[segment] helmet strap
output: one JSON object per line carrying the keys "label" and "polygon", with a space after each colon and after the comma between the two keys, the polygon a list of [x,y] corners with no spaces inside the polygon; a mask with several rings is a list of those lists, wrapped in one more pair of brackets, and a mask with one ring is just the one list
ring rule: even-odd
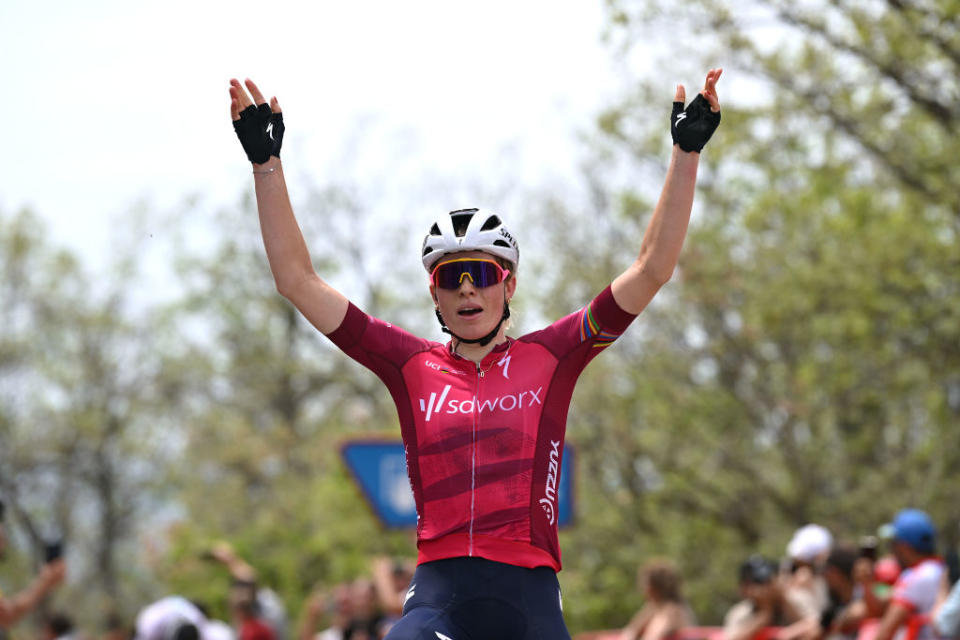
{"label": "helmet strap", "polygon": [[481,346],[485,346],[491,342],[497,335],[502,325],[510,316],[509,303],[505,298],[503,313],[500,320],[491,332],[480,338],[474,339],[469,339],[463,338],[453,333],[446,325],[440,312],[439,307],[435,308],[436,316],[441,326],[443,332],[448,333],[460,343],[471,344],[478,344]]}

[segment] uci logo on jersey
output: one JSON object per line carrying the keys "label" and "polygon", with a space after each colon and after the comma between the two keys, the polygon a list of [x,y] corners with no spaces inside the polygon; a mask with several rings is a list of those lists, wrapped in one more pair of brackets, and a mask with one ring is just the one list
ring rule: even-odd
{"label": "uci logo on jersey", "polygon": [[419,398],[420,411],[426,414],[425,421],[430,421],[432,417],[441,413],[451,415],[456,414],[469,415],[476,412],[480,414],[498,411],[506,412],[527,409],[536,405],[542,406],[541,394],[543,389],[542,385],[536,390],[528,390],[517,393],[492,396],[478,400],[475,395],[465,399],[447,398],[452,385],[445,385],[439,396],[435,392],[431,392],[428,399]]}
{"label": "uci logo on jersey", "polygon": [[439,372],[444,373],[458,375],[466,375],[466,373],[464,372],[450,369],[438,363],[428,360],[427,359],[424,363],[426,367]]}

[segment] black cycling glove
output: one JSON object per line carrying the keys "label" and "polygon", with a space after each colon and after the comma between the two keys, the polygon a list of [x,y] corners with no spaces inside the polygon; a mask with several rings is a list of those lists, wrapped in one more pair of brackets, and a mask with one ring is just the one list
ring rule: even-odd
{"label": "black cycling glove", "polygon": [[235,131],[249,160],[254,163],[261,164],[266,162],[271,155],[279,157],[284,130],[282,113],[272,113],[270,106],[265,103],[255,107],[251,105],[240,112],[240,119],[233,122]]}
{"label": "black cycling glove", "polygon": [[708,101],[704,98],[702,94],[698,94],[685,110],[683,103],[678,101],[673,103],[671,122],[671,133],[674,144],[678,144],[682,150],[689,152],[700,152],[715,131],[721,119],[721,112],[713,112]]}

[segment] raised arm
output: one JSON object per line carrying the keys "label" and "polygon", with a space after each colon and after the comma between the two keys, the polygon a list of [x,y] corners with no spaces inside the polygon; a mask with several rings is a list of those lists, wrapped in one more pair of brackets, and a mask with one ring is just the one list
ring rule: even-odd
{"label": "raised arm", "polygon": [[712,69],[707,73],[704,88],[685,110],[685,88],[680,84],[676,90],[671,129],[675,143],[662,192],[643,236],[638,258],[627,270],[615,279],[612,285],[612,293],[619,306],[630,313],[639,313],[647,306],[657,292],[671,277],[676,266],[687,230],[692,207],[700,152],[720,120],[720,107],[716,90],[716,83],[723,69]]}
{"label": "raised arm", "polygon": [[4,629],[13,625],[25,615],[35,609],[47,594],[64,580],[66,569],[65,561],[61,558],[45,565],[37,576],[27,588],[9,599],[0,596],[0,629]]}
{"label": "raised arm", "polygon": [[281,109],[275,96],[268,104],[256,85],[249,79],[245,80],[246,90],[236,78],[230,82],[231,114],[235,129],[252,164],[260,225],[269,263],[279,293],[291,301],[310,322],[323,333],[330,333],[339,327],[346,313],[348,302],[345,297],[322,280],[314,270],[306,244],[293,212],[286,186],[279,154],[284,128]]}

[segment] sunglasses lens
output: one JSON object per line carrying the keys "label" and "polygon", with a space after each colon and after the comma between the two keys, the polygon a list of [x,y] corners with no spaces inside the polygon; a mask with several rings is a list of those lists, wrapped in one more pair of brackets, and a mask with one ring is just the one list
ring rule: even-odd
{"label": "sunglasses lens", "polygon": [[448,289],[458,289],[464,279],[469,278],[474,287],[481,288],[500,283],[502,270],[494,262],[482,260],[455,260],[440,264],[434,272],[434,281],[437,287]]}

